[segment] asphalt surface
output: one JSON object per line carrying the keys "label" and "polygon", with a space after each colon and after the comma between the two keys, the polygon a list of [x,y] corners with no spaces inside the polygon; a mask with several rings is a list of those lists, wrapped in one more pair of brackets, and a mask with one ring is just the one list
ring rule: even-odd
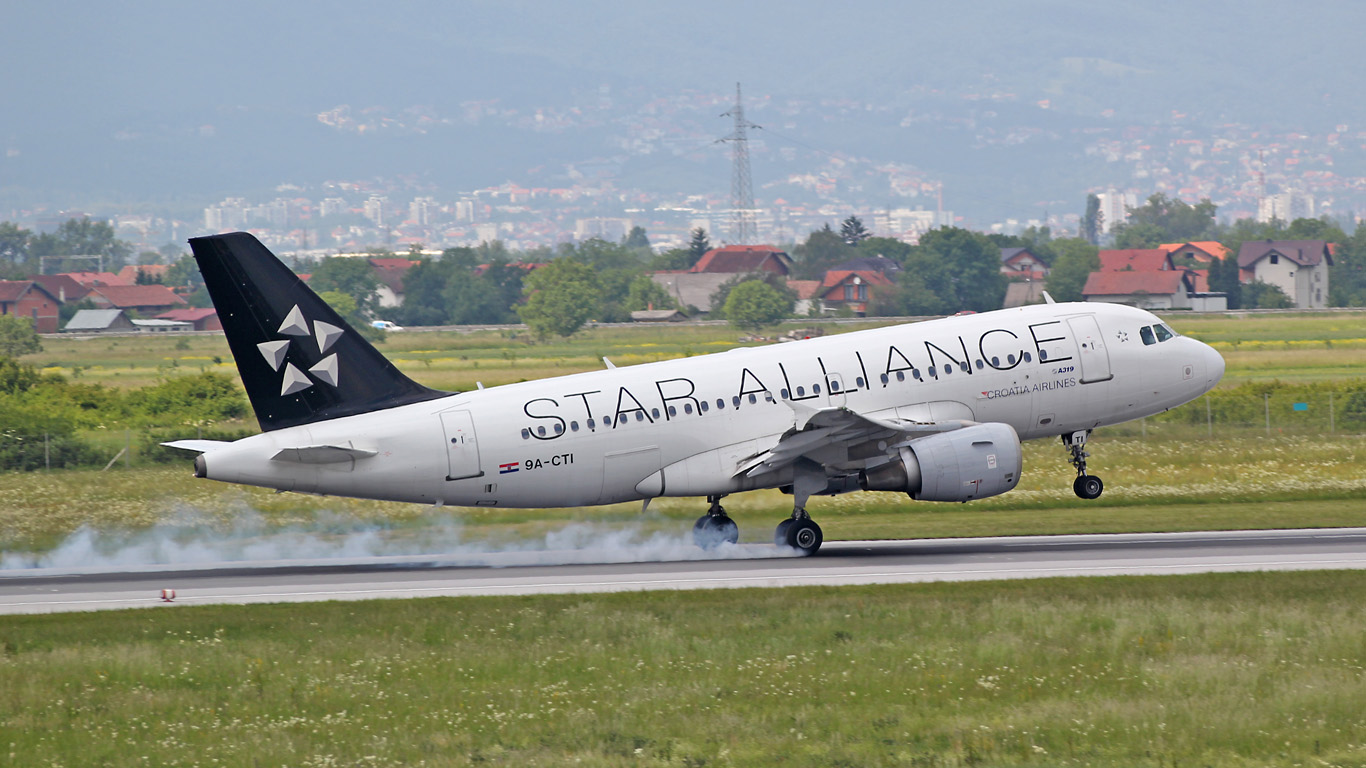
{"label": "asphalt surface", "polygon": [[[449,556],[439,555],[124,567],[117,569],[0,569],[0,614],[36,613],[213,604],[236,604],[503,594],[537,594],[814,585],[841,585],[1086,576],[1366,568],[1366,528],[1331,529],[1023,537],[827,543],[816,557],[800,557],[770,545],[739,545],[708,554],[698,551],[568,550]],[[173,600],[162,600],[162,590],[174,590]]]}

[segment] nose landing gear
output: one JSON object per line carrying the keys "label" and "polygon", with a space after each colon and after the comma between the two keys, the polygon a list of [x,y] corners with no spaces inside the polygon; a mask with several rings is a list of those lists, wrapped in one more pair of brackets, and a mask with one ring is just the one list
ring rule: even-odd
{"label": "nose landing gear", "polygon": [[1088,474],[1086,461],[1089,455],[1084,449],[1091,430],[1080,430],[1061,436],[1061,440],[1070,453],[1069,461],[1076,469],[1078,473],[1073,485],[1074,494],[1083,499],[1096,499],[1103,493],[1104,484],[1099,477]]}

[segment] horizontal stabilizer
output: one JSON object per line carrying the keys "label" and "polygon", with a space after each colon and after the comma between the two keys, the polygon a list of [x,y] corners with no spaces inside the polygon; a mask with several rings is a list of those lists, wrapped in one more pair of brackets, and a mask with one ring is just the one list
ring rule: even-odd
{"label": "horizontal stabilizer", "polygon": [[377,456],[377,451],[334,445],[317,445],[304,447],[282,449],[273,456],[271,460],[304,464],[324,464],[346,462]]}
{"label": "horizontal stabilizer", "polygon": [[186,439],[161,443],[162,446],[198,452],[201,453],[206,453],[231,444],[225,441],[198,439]]}

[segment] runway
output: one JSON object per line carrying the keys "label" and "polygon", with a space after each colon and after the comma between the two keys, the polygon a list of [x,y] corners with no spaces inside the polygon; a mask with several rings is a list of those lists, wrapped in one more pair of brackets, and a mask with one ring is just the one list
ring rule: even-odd
{"label": "runway", "polygon": [[[769,545],[724,546],[711,560],[699,552],[682,559],[632,560],[632,552],[576,550],[449,556],[436,555],[137,567],[120,569],[15,569],[0,571],[0,613],[15,614],[214,604],[239,604],[449,596],[613,592],[654,590],[847,585],[1086,576],[1366,568],[1366,528],[1018,537],[897,541],[827,542],[817,557],[803,558]],[[162,590],[174,590],[174,600],[163,601]]]}

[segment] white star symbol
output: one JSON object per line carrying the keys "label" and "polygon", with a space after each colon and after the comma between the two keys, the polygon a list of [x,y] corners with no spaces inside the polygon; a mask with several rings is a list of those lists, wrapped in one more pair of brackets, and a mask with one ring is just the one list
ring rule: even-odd
{"label": "white star symbol", "polygon": [[[277,372],[283,370],[281,397],[296,393],[314,386],[308,375],[291,363],[284,362],[291,344],[290,338],[259,343],[257,347],[270,367]],[[283,335],[301,337],[315,337],[319,353],[326,353],[345,332],[342,328],[326,322],[316,321],[310,333],[307,320],[296,304],[283,321],[277,332]],[[335,353],[327,356],[308,370],[315,379],[334,387],[339,385],[339,358]]]}

